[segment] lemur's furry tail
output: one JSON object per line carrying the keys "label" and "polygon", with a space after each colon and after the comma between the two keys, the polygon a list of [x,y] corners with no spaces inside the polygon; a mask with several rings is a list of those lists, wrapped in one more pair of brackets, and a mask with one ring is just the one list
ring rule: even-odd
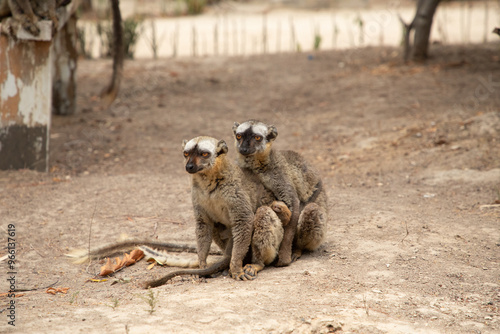
{"label": "lemur's furry tail", "polygon": [[192,257],[190,258],[172,255],[173,254],[151,248],[147,246],[142,245],[138,247],[144,254],[145,259],[153,259],[161,265],[174,267],[189,268],[199,268],[199,263],[197,259]]}
{"label": "lemur's furry tail", "polygon": [[173,278],[177,276],[186,275],[191,275],[206,276],[211,275],[229,268],[229,263],[230,265],[231,258],[225,255],[223,258],[209,267],[204,269],[189,269],[174,271],[159,279],[147,282],[144,286],[144,288],[152,288],[157,287],[163,285]]}
{"label": "lemur's furry tail", "polygon": [[126,240],[96,248],[90,250],[90,252],[86,249],[75,249],[64,255],[71,258],[72,258],[74,263],[80,264],[92,259],[100,258],[109,256],[120,251],[131,250],[139,246],[146,246],[167,251],[196,253],[196,246],[190,245],[161,242],[148,240],[132,239]]}

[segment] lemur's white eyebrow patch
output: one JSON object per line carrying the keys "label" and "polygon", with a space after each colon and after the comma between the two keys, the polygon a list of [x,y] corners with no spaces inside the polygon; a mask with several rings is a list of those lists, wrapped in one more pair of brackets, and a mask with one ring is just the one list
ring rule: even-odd
{"label": "lemur's white eyebrow patch", "polygon": [[216,150],[217,142],[216,140],[210,137],[205,137],[201,136],[192,139],[186,143],[184,147],[184,151],[186,152],[190,152],[195,149],[199,150],[197,151],[208,152],[214,154]]}
{"label": "lemur's white eyebrow patch", "polygon": [[198,139],[199,138],[194,138],[187,142],[185,146],[184,147],[184,151],[188,152],[192,150],[197,145]]}
{"label": "lemur's white eyebrow patch", "polygon": [[215,152],[215,148],[216,148],[215,144],[211,141],[206,139],[201,139],[198,143],[198,147],[200,151],[208,152],[213,153]]}
{"label": "lemur's white eyebrow patch", "polygon": [[184,147],[184,151],[189,152],[196,148],[196,147],[201,151],[207,152],[214,153],[216,148],[216,144],[214,142],[211,138],[203,137],[196,137],[187,142],[185,146]]}
{"label": "lemur's white eyebrow patch", "polygon": [[242,133],[244,132],[252,126],[253,125],[249,122],[246,122],[241,124],[237,127],[236,132],[238,133]]}
{"label": "lemur's white eyebrow patch", "polygon": [[267,136],[268,132],[268,129],[266,125],[260,123],[256,123],[258,124],[253,125],[252,129],[254,133],[260,135],[264,137]]}
{"label": "lemur's white eyebrow patch", "polygon": [[251,128],[252,132],[256,134],[260,135],[264,137],[268,135],[268,130],[266,125],[261,123],[254,123],[250,121],[239,125],[236,131],[238,133],[243,133],[247,131]]}

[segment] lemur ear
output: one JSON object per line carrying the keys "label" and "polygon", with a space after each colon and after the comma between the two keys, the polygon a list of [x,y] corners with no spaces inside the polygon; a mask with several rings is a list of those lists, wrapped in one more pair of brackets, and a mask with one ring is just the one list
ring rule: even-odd
{"label": "lemur ear", "polygon": [[234,134],[236,134],[236,131],[240,124],[236,122],[234,122],[234,124],[232,128]]}
{"label": "lemur ear", "polygon": [[187,140],[183,140],[182,143],[182,148],[184,149],[186,144],[187,144],[188,141]]}
{"label": "lemur ear", "polygon": [[224,140],[220,140],[217,145],[216,151],[216,155],[218,156],[222,154],[226,154],[228,151],[228,147],[225,141]]}
{"label": "lemur ear", "polygon": [[267,138],[266,136],[267,141],[272,141],[277,137],[278,133],[277,128],[273,125],[272,125],[268,127],[268,133]]}

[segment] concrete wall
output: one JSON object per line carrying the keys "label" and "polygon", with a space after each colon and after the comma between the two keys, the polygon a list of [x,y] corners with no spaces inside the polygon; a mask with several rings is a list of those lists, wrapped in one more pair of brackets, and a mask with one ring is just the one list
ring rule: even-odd
{"label": "concrete wall", "polygon": [[48,169],[48,151],[52,96],[51,87],[52,80],[51,69],[51,41],[15,41],[10,37],[1,34],[0,42],[0,169],[27,168],[43,171]]}
{"label": "concrete wall", "polygon": [[15,38],[4,34],[0,34],[0,169],[18,169],[27,168],[42,171],[48,171],[49,165],[49,146],[51,113],[62,114],[72,114],[75,110],[76,86],[75,78],[77,57],[76,46],[76,18],[72,15],[76,6],[70,5],[59,12],[59,27],[52,38],[52,21],[40,21],[37,25],[41,31],[40,35],[36,37],[30,35],[21,29],[17,33]]}

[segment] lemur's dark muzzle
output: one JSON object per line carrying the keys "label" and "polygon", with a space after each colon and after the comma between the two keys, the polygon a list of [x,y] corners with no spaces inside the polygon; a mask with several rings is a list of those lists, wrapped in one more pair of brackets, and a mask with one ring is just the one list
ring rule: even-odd
{"label": "lemur's dark muzzle", "polygon": [[187,172],[192,174],[197,172],[199,170],[196,167],[196,165],[192,163],[187,163],[185,168]]}
{"label": "lemur's dark muzzle", "polygon": [[255,151],[255,150],[248,146],[240,146],[239,149],[239,153],[243,155],[250,155],[256,152]]}

